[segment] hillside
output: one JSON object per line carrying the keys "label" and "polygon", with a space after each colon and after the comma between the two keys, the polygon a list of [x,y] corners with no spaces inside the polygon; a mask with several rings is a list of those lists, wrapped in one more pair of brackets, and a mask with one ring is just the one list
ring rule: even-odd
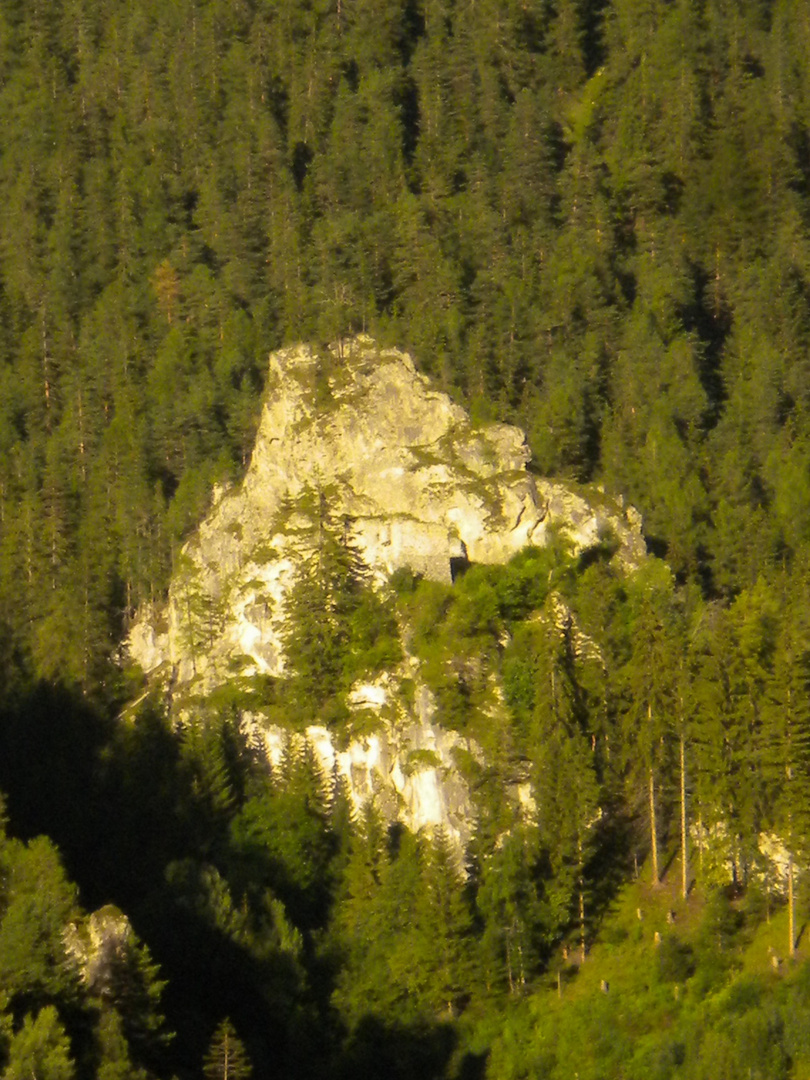
{"label": "hillside", "polygon": [[[723,606],[680,584],[667,564],[642,550],[638,517],[594,488],[591,498],[526,473],[521,433],[501,426],[473,428],[464,413],[417,376],[409,359],[363,339],[340,356],[300,348],[273,358],[282,382],[269,388],[251,466],[242,485],[220,494],[176,561],[165,611],[151,603],[136,624],[128,648],[149,670],[127,669],[132,699],[116,718],[18,671],[0,723],[0,782],[21,835],[47,832],[63,852],[87,907],[120,907],[149,948],[122,982],[83,978],[82,1007],[95,1034],[83,1044],[66,1011],[72,981],[11,982],[7,1021],[22,1038],[37,1016],[86,1074],[118,1055],[151,1072],[192,1072],[226,1019],[261,1074],[304,1075],[534,1075],[537,1068],[590,1067],[601,1077],[661,1051],[674,1078],[713,1060],[688,1026],[720,1010],[738,983],[768,1010],[800,1002],[808,793],[806,693],[810,636],[806,586],[784,571]],[[602,1043],[585,1057],[567,1043],[569,1028],[626,1000],[651,1012],[644,1024],[617,1017],[624,1057]],[[63,897],[43,946],[42,971],[60,966],[65,920],[87,920],[55,867],[44,886]],[[376,413],[377,392],[405,376],[412,388],[397,404],[408,438]],[[761,976],[763,926],[778,912],[782,969]],[[19,953],[14,979],[33,945],[18,936],[15,884],[0,923]],[[394,460],[407,473],[408,515],[379,478]],[[804,1050],[786,1028],[775,1068],[801,1070]],[[150,1030],[108,1045],[105,1025],[128,1021],[132,1011]],[[422,528],[433,545],[379,543],[392,521],[410,538]],[[558,993],[540,1044],[532,1015]],[[615,987],[608,1007],[592,994],[603,979]],[[626,911],[635,894],[643,919],[631,930]],[[164,1024],[154,960],[166,978]],[[318,488],[314,460],[334,470]],[[575,514],[547,521],[551,504]],[[728,1053],[740,1054],[733,1023]],[[10,865],[25,855],[9,846]]]}
{"label": "hillside", "polygon": [[268,352],[304,339],[324,343],[366,329],[381,343],[409,349],[441,387],[464,399],[476,418],[514,422],[525,430],[540,474],[598,481],[639,508],[658,552],[708,595],[727,599],[806,548],[810,526],[807,444],[808,213],[807,20],[799,0],[588,2],[458,5],[450,0],[293,4],[278,12],[266,4],[183,1],[173,5],[61,2],[38,6],[6,4],[0,14],[0,104],[2,108],[0,264],[0,596],[9,626],[37,672],[97,691],[116,678],[108,663],[137,607],[165,594],[174,550],[201,517],[214,484],[241,476],[253,444]]}
{"label": "hillside", "polygon": [[226,1046],[259,1077],[628,1077],[807,1077],[805,930],[810,852],[810,236],[810,21],[800,0],[322,0],[147,0],[0,4],[0,791],[0,1073],[56,1080],[220,1076]]}

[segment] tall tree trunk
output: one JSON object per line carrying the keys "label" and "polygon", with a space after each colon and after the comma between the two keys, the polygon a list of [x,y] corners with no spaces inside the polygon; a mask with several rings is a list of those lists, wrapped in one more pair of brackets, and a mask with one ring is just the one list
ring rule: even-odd
{"label": "tall tree trunk", "polygon": [[789,948],[788,953],[791,958],[795,957],[796,947],[795,920],[794,870],[793,857],[790,852],[788,863],[788,892]]}
{"label": "tall tree trunk", "polygon": [[580,835],[578,838],[578,890],[579,912],[580,934],[580,945],[581,963],[584,963],[586,958],[586,935],[585,912],[584,874],[583,861],[583,850],[582,839]]}
{"label": "tall tree trunk", "polygon": [[685,742],[683,732],[681,730],[680,741],[680,801],[681,823],[682,871],[682,898],[686,901],[688,890],[688,852],[686,798],[685,753]]}
{"label": "tall tree trunk", "polygon": [[[652,760],[649,767],[649,806],[653,884],[657,886],[659,882],[659,869],[656,812],[655,799],[655,784]],[[652,732],[652,710],[650,702],[647,707],[649,728]]]}
{"label": "tall tree trunk", "polygon": [[47,316],[44,304],[41,312],[42,322],[41,334],[42,348],[42,363],[43,385],[46,416],[46,430],[50,435],[51,429],[51,381],[50,360],[47,327]]}
{"label": "tall tree trunk", "polygon": [[652,869],[653,885],[659,885],[659,867],[656,814],[655,795],[655,786],[654,773],[652,767],[650,767],[649,774],[649,802],[650,824]]}

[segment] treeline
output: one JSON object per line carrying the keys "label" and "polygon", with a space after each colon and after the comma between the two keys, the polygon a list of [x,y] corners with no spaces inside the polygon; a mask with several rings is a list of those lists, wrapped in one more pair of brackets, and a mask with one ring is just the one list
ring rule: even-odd
{"label": "treeline", "polygon": [[0,596],[18,639],[41,673],[97,688],[116,679],[107,662],[135,607],[165,590],[176,545],[200,514],[214,480],[240,473],[250,452],[268,351],[286,340],[335,338],[361,328],[412,350],[426,369],[483,417],[510,418],[527,427],[539,470],[601,481],[640,505],[651,538],[682,577],[699,581],[706,594],[732,597],[774,562],[790,567],[810,528],[807,402],[808,21],[797,0],[654,0],[460,4],[447,0],[290,4],[181,1],[171,5],[71,1],[25,5],[14,0],[0,11],[0,191],[5,209],[0,229]]}

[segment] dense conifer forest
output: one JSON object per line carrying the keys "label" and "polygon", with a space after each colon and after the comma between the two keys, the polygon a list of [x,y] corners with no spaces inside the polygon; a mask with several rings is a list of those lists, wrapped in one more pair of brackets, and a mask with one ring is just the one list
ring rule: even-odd
{"label": "dense conifer forest", "polygon": [[[6,798],[0,845],[0,1068],[3,1080],[277,1077],[596,1078],[800,1078],[810,1071],[810,966],[805,963],[810,830],[810,10],[802,0],[288,0],[0,0],[0,786]],[[614,568],[609,542],[576,558],[560,543],[496,569],[473,567],[450,587],[399,574],[382,600],[339,538],[332,538],[333,576],[303,582],[288,635],[293,677],[274,689],[273,712],[299,727],[304,713],[337,726],[352,677],[397,661],[396,624],[405,625],[446,724],[477,739],[493,768],[466,763],[482,812],[463,868],[445,837],[388,828],[373,808],[359,818],[303,748],[270,775],[240,739],[236,700],[201,702],[196,723],[174,729],[156,697],[121,716],[144,682],[122,662],[121,643],[139,606],[163,599],[183,541],[207,508],[214,483],[241,477],[252,449],[270,350],[296,341],[333,342],[360,331],[412,351],[425,372],[481,420],[507,420],[527,430],[536,471],[625,497],[642,512],[651,559],[633,576]],[[66,960],[66,927],[88,934],[88,913],[105,907],[132,923],[100,977]],[[317,594],[341,613],[324,654],[306,617]],[[536,814],[521,818],[493,777],[534,783]],[[481,704],[490,675],[502,681],[506,711],[498,727]],[[765,859],[762,836],[782,854]]]}

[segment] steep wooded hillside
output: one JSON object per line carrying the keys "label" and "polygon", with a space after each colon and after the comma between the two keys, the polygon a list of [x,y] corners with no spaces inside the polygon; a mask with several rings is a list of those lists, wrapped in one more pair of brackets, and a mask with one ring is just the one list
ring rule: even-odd
{"label": "steep wooded hillside", "polygon": [[267,353],[280,344],[369,329],[383,342],[409,347],[441,385],[465,397],[477,417],[514,420],[526,431],[540,472],[598,479],[639,507],[660,552],[712,595],[732,596],[772,563],[789,564],[810,529],[807,402],[808,20],[797,0],[504,3],[457,4],[448,0],[295,4],[180,2],[172,5],[66,1],[46,5],[4,4],[0,17],[0,193],[5,210],[0,227],[0,590],[7,619],[38,671],[96,688],[114,678],[106,663],[135,608],[166,590],[173,550],[204,508],[213,484],[244,469],[253,440]]}
{"label": "steep wooded hillside", "polygon": [[[805,866],[810,862],[810,377],[810,16],[799,0],[182,0],[4,0],[0,17],[0,784],[8,799],[8,838],[0,838],[0,1064],[4,1076],[85,1077],[218,1075],[226,1046],[261,1076],[484,1077],[800,1077],[808,1072]],[[165,604],[186,543],[227,484],[237,490],[251,463],[270,352],[307,340],[316,355],[361,333],[413,354],[438,388],[468,408],[474,424],[514,423],[527,432],[535,477],[595,484],[641,511],[652,556],[636,575],[619,576],[603,544],[573,556],[560,545],[524,552],[502,567],[471,567],[452,584],[401,572],[375,591],[344,534],[322,515],[324,567],[293,595],[288,677],[265,680],[262,705],[293,730],[316,718],[337,742],[347,737],[347,702],[360,676],[401,662],[400,626],[449,737],[467,779],[479,811],[463,874],[447,837],[388,828],[374,809],[358,815],[342,785],[295,739],[269,770],[242,736],[240,694],[208,695],[183,731],[171,729],[161,700],[146,695],[134,716],[120,710],[146,688],[120,652],[138,610]],[[67,948],[113,902],[149,949],[123,947],[116,985],[85,983]],[[428,745],[413,747],[412,777],[445,767]]]}

